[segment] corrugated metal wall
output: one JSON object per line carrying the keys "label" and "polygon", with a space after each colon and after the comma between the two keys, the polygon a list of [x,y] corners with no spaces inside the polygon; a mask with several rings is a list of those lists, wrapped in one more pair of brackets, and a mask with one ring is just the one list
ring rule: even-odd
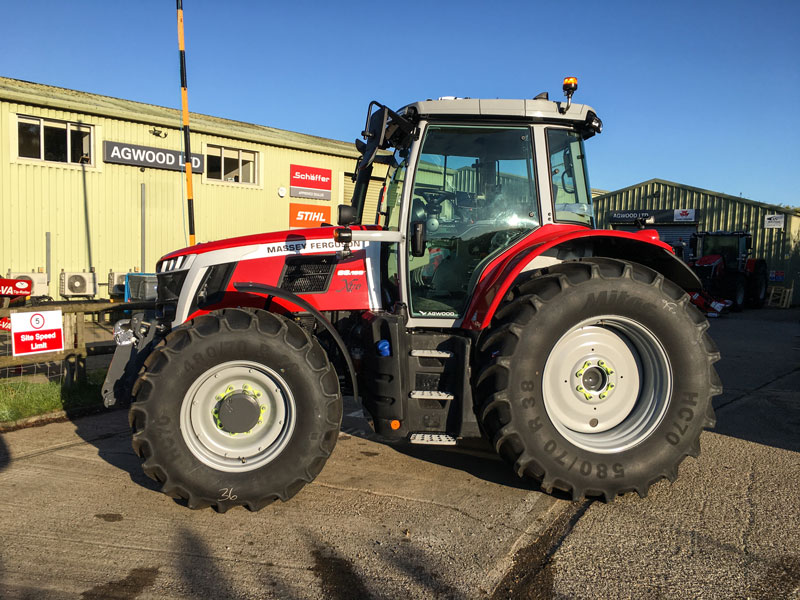
{"label": "corrugated metal wall", "polygon": [[[601,195],[594,199],[595,209],[599,228],[609,228],[608,216],[611,211],[640,210],[672,210],[682,208],[699,210],[698,231],[744,230],[753,234],[753,257],[765,259],[771,270],[784,271],[787,284],[794,280],[796,290],[800,290],[800,210],[786,209],[661,180],[652,180],[638,185]],[[777,213],[785,214],[785,229],[765,229],[764,216]],[[795,304],[800,297],[800,291],[795,292]]]}
{"label": "corrugated metal wall", "polygon": [[[103,163],[103,140],[181,151],[181,130],[164,128],[167,138],[155,137],[146,124],[27,105],[0,102],[0,218],[3,224],[0,239],[0,274],[35,270],[46,267],[46,232],[51,232],[51,296],[58,297],[58,272],[96,269],[98,284],[106,281],[109,270],[125,272],[141,265],[141,187],[145,187],[145,271],[153,270],[157,259],[167,252],[188,245],[188,226],[185,215],[185,176],[182,172]],[[202,173],[193,176],[197,241],[205,241],[260,232],[289,229],[289,202],[331,206],[331,219],[336,220],[336,205],[351,200],[340,174],[353,169],[354,158],[266,145],[193,132],[192,151],[204,155],[207,143],[258,152],[257,185],[248,185],[209,180]],[[18,159],[16,142],[17,114],[94,125],[92,166]],[[333,172],[331,202],[289,197],[291,163],[328,169]],[[369,196],[374,207],[380,186],[376,183]],[[287,195],[281,199],[277,189],[284,187]],[[99,287],[99,296],[106,296],[106,288]]]}

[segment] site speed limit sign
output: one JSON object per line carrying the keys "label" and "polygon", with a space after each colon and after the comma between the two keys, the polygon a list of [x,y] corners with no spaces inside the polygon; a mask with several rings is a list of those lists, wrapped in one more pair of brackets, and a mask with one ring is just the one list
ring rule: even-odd
{"label": "site speed limit sign", "polygon": [[63,340],[63,324],[62,313],[59,309],[55,311],[48,311],[17,313],[11,313],[12,350],[13,356],[22,356],[32,354],[62,351],[64,347]]}

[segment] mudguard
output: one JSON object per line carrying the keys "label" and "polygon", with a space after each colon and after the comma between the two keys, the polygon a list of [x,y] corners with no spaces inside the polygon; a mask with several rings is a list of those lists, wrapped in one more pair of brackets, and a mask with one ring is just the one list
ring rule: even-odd
{"label": "mudguard", "polygon": [[620,259],[638,263],[653,269],[674,282],[689,293],[702,290],[702,285],[696,274],[676,256],[669,245],[659,240],[657,231],[643,230],[634,233],[610,230],[591,230],[584,227],[571,227],[546,225],[527,238],[527,242],[515,246],[488,265],[476,287],[464,317],[462,329],[479,330],[488,326],[502,300],[514,283],[523,273],[543,268],[566,261],[592,256]]}

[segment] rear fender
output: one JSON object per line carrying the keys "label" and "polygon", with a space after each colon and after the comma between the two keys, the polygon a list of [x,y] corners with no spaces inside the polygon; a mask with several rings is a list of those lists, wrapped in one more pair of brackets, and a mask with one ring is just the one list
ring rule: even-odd
{"label": "rear fender", "polygon": [[689,293],[702,290],[702,285],[696,274],[665,244],[658,240],[657,233],[644,230],[635,234],[611,231],[584,230],[531,247],[522,249],[510,259],[504,261],[493,269],[487,269],[486,274],[477,285],[464,319],[462,327],[466,329],[479,330],[488,326],[502,300],[516,281],[527,273],[549,267],[562,262],[589,257],[605,257],[635,262],[657,271]]}

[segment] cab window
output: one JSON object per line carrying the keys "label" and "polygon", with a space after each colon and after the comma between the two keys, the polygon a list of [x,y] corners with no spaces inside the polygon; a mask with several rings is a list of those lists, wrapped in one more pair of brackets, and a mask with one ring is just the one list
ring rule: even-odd
{"label": "cab window", "polygon": [[550,163],[551,185],[556,221],[593,226],[594,218],[584,152],[583,141],[579,134],[571,130],[549,128],[547,132],[547,137]]}

